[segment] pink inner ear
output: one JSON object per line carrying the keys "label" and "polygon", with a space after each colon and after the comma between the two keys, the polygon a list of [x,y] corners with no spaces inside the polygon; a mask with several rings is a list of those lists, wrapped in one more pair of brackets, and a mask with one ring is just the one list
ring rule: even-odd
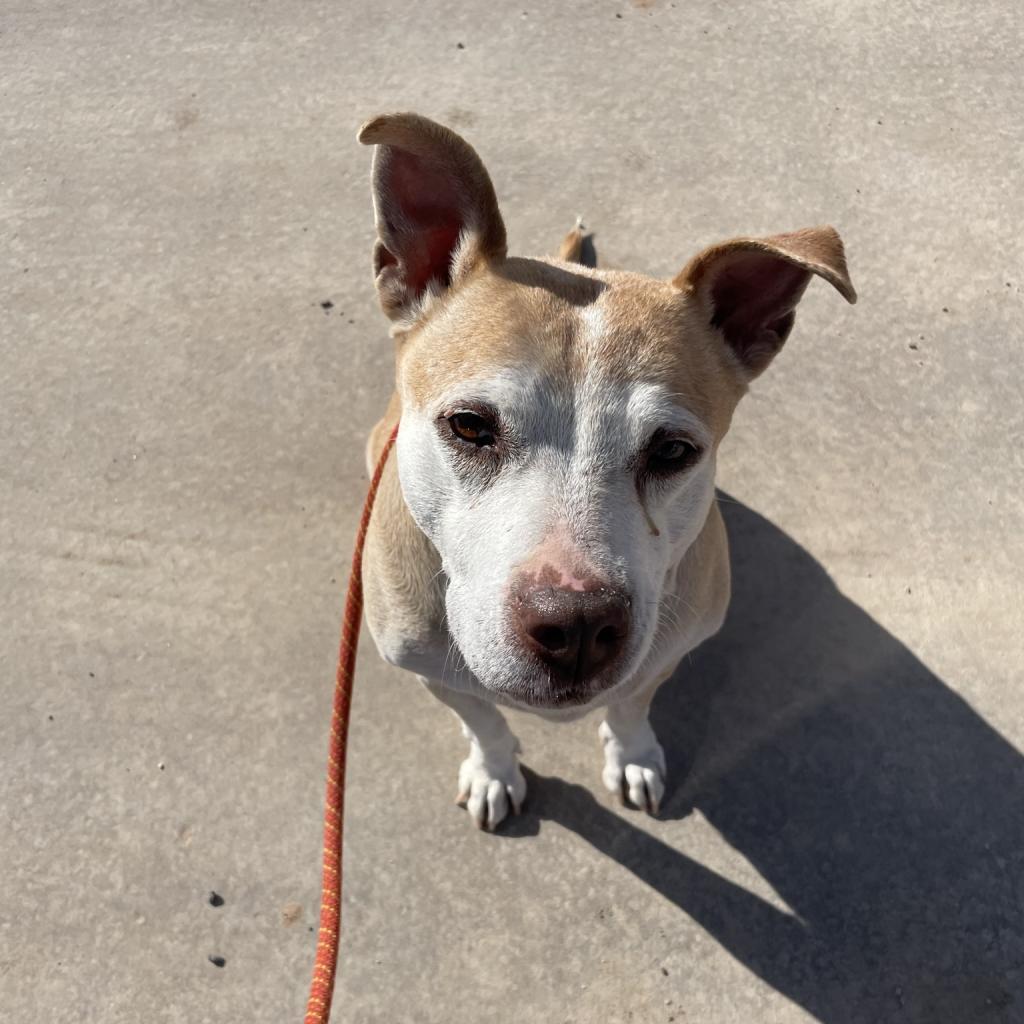
{"label": "pink inner ear", "polygon": [[794,323],[796,307],[810,279],[810,272],[776,256],[759,252],[747,252],[728,257],[728,262],[716,273],[710,290],[713,306],[712,325],[721,329],[728,343],[740,358],[752,371],[760,372],[783,345]]}
{"label": "pink inner ear", "polygon": [[444,168],[404,151],[389,147],[387,166],[382,192],[382,210],[386,227],[386,249],[392,259],[381,262],[398,264],[403,272],[406,288],[414,295],[421,294],[432,279],[447,287],[451,282],[451,259],[466,222],[459,186],[453,175]]}

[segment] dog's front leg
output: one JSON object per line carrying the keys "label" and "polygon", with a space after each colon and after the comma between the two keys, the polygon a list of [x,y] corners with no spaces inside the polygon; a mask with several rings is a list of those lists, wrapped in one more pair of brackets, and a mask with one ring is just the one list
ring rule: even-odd
{"label": "dog's front leg", "polygon": [[464,734],[470,742],[470,753],[460,766],[457,802],[468,810],[478,828],[493,830],[510,812],[518,814],[526,794],[526,783],[518,763],[519,744],[500,711],[491,703],[471,695],[450,689],[435,681],[420,677],[429,690],[453,711],[460,720]]}
{"label": "dog's front leg", "polygon": [[599,734],[604,746],[604,765],[602,776],[605,786],[624,800],[627,796],[633,805],[651,814],[657,814],[665,786],[666,765],[664,752],[649,722],[649,708],[658,686],[652,686],[640,693],[608,707],[605,720],[599,727]]}

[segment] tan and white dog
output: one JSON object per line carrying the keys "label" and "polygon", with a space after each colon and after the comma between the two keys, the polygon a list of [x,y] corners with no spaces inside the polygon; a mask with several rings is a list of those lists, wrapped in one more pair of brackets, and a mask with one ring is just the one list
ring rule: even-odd
{"label": "tan and white dog", "polygon": [[670,281],[580,266],[581,233],[569,233],[557,260],[507,257],[505,230],[489,175],[475,151],[455,133],[414,113],[380,116],[362,126],[359,141],[375,146],[372,183],[378,240],[373,255],[377,291],[396,341],[397,387],[386,413],[371,435],[367,458],[372,467],[399,418],[397,454],[386,466],[367,541],[364,575],[368,624],[383,658],[415,673],[460,719],[471,749],[459,772],[459,797],[478,826],[492,828],[523,803],[526,785],[517,761],[518,746],[498,704],[565,721],[603,707],[604,784],[653,814],[665,787],[665,757],[648,720],[650,701],[682,656],[720,629],[731,592],[727,539],[715,498],[716,453],[745,388],[779,352],[793,325],[795,308],[813,274],[828,280],[849,302],[856,301],[839,236],[829,227],[724,242],[703,251]]}

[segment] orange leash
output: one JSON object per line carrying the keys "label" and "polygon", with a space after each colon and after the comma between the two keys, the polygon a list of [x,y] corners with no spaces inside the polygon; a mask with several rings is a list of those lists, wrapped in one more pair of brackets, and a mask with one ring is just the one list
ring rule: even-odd
{"label": "orange leash", "polygon": [[363,600],[362,573],[363,550],[374,502],[387,459],[397,438],[397,424],[382,450],[369,485],[356,538],[343,618],[331,722],[325,801],[320,925],[315,962],[304,1024],[326,1024],[329,1020],[336,972],[341,903],[342,869],[342,833],[347,740],[355,663],[361,624]]}

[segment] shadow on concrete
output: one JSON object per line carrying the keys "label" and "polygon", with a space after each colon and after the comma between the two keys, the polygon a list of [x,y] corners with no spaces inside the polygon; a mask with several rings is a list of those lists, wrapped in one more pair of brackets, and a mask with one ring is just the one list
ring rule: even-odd
{"label": "shadow on concrete", "polygon": [[697,808],[732,846],[751,862],[793,912],[778,909],[614,814],[582,787],[531,774],[528,811],[512,830],[526,835],[548,819],[569,828],[630,871],[692,918],[756,975],[827,1024],[898,1021],[925,1024],[983,1024],[1024,1019],[1024,758],[906,648],[837,590],[819,563],[790,538],[750,509],[721,496],[732,547],[735,596],[723,631],[689,658],[657,695],[652,719],[668,754],[671,786],[662,817],[681,818]]}

